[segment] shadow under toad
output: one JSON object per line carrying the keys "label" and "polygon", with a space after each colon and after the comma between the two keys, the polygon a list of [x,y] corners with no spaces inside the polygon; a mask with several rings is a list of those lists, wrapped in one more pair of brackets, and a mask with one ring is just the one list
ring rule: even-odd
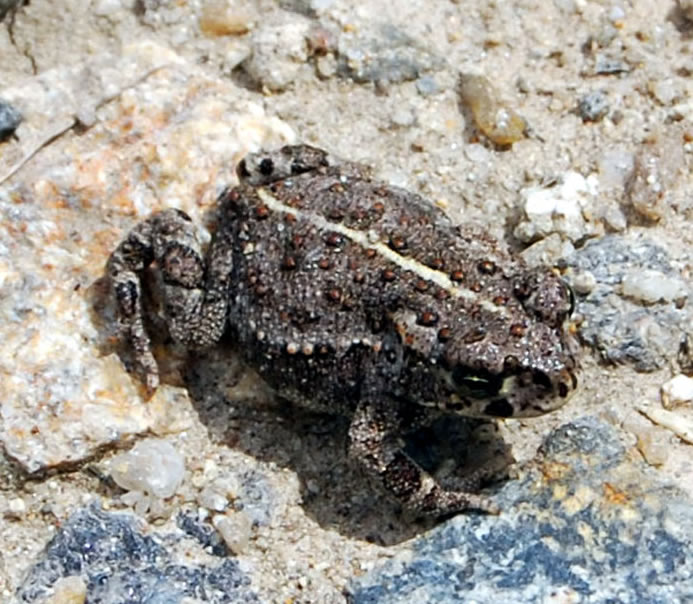
{"label": "shadow under toad", "polygon": [[[277,500],[287,496],[259,486],[268,464],[294,472],[300,483],[301,505],[306,513],[321,526],[347,536],[382,545],[390,545],[410,539],[439,523],[441,519],[416,517],[406,512],[373,482],[346,456],[349,419],[311,412],[282,399],[271,392],[253,372],[243,366],[228,344],[189,361],[184,379],[194,406],[212,441],[243,453],[259,462],[256,468],[249,468],[245,476],[254,484],[251,506],[268,507],[262,514],[271,515],[273,505],[287,505]],[[507,446],[488,422],[449,416],[430,427],[415,432],[405,440],[407,452],[444,485],[452,488],[464,475],[490,463],[502,473],[511,461]],[[484,493],[493,494],[490,487]]]}

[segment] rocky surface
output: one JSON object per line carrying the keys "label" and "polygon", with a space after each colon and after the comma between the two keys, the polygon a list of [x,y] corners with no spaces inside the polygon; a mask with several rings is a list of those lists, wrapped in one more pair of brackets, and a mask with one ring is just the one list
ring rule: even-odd
{"label": "rocky surface", "polygon": [[455,518],[414,542],[410,548],[354,583],[349,590],[351,603],[436,602],[535,602],[558,601],[587,602],[685,602],[693,598],[693,509],[690,499],[660,479],[656,472],[639,463],[633,463],[616,430],[591,418],[561,426],[546,439],[538,459],[524,476],[500,490],[499,497],[511,511],[496,519],[485,516]]}
{"label": "rocky surface", "polygon": [[[57,551],[88,525],[100,537],[126,535],[179,573],[167,576],[163,564],[142,562],[144,582],[132,592],[141,602],[151,579],[167,586],[170,601],[206,601],[193,585],[217,586],[261,601],[343,602],[347,590],[356,601],[396,601],[404,593],[449,595],[453,585],[481,602],[509,593],[529,602],[551,597],[594,602],[628,598],[637,584],[656,601],[655,586],[673,603],[690,595],[688,498],[693,495],[691,398],[663,384],[693,371],[691,328],[693,106],[690,3],[647,0],[618,4],[569,0],[492,3],[447,0],[353,3],[342,0],[132,0],[64,1],[57,13],[49,2],[0,1],[0,99],[14,109],[3,118],[0,146],[0,448],[0,600],[99,601],[108,590],[116,602],[125,583],[97,581],[98,564],[126,544],[101,541],[93,565],[79,554],[80,571],[55,561]],[[345,423],[292,410],[278,402],[222,348],[186,361],[163,344],[157,349],[165,384],[148,402],[114,341],[102,270],[109,253],[133,223],[163,207],[178,207],[213,229],[215,196],[234,179],[234,165],[247,151],[301,140],[373,166],[380,177],[423,194],[448,212],[453,220],[482,225],[532,262],[556,264],[577,290],[576,328],[585,348],[577,396],[558,413],[529,422],[504,422],[491,434],[486,426],[449,426],[442,444],[424,433],[411,445],[431,468],[454,474],[455,460],[474,458],[483,447],[530,463],[545,435],[558,426],[539,461],[517,480],[491,490],[505,508],[499,519],[465,515],[440,524],[407,518],[345,462]],[[152,434],[168,443],[155,450],[177,462],[161,473],[151,457],[125,457],[135,465],[118,466],[119,454]],[[482,76],[479,94],[460,89],[460,73]],[[512,137],[494,136],[512,114]],[[504,114],[489,113],[483,91]],[[163,474],[175,488],[156,491]],[[575,421],[596,414],[602,423]]]}
{"label": "rocky surface", "polygon": [[16,594],[19,602],[41,602],[56,593],[56,589],[65,589],[64,582],[68,579],[83,584],[87,601],[102,604],[114,604],[126,601],[138,604],[182,602],[185,597],[214,604],[258,602],[257,596],[248,588],[250,582],[233,559],[211,562],[201,566],[189,564],[185,558],[190,555],[185,544],[176,552],[184,533],[165,535],[143,533],[141,521],[131,515],[104,512],[95,504],[75,512],[48,543],[41,557],[29,570]]}

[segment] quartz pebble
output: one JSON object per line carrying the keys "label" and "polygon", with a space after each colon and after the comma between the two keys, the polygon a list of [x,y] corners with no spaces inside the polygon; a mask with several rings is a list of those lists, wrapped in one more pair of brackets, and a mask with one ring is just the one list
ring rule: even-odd
{"label": "quartz pebble", "polygon": [[252,521],[244,512],[238,512],[230,515],[220,514],[215,515],[212,519],[212,523],[223,539],[229,550],[236,554],[240,554],[246,549],[252,533]]}
{"label": "quartz pebble", "polygon": [[573,242],[600,234],[603,230],[602,224],[591,219],[594,213],[593,208],[598,187],[596,176],[584,177],[576,172],[569,171],[563,174],[554,185],[526,188],[520,193],[524,199],[523,208],[526,218],[518,224],[514,232],[518,239],[527,242],[546,237],[555,232]]}
{"label": "quartz pebble", "polygon": [[659,302],[669,302],[686,295],[686,289],[684,283],[680,280],[674,277],[666,275],[656,270],[635,270],[625,275],[621,285],[621,293],[625,296],[632,298],[646,304],[653,304]]}
{"label": "quartz pebble", "polygon": [[661,394],[662,404],[666,409],[670,409],[693,402],[693,378],[687,376],[680,373],[663,384],[661,388]]}
{"label": "quartz pebble", "polygon": [[185,469],[184,458],[168,441],[152,438],[139,442],[129,451],[114,458],[111,463],[111,475],[116,483],[123,488],[132,491],[136,491],[162,498],[169,498],[176,492],[182,481]]}

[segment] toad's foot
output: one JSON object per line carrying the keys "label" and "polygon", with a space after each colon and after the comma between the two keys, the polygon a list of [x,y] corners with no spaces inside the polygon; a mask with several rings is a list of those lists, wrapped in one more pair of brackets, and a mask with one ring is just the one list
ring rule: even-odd
{"label": "toad's foot", "polygon": [[163,288],[163,302],[165,318],[170,334],[175,341],[189,348],[204,348],[210,346],[220,338],[225,326],[228,295],[228,280],[232,264],[230,254],[222,252],[218,246],[212,246],[205,261],[202,256],[195,228],[187,214],[172,208],[152,216],[135,227],[118,246],[109,259],[107,269],[116,303],[116,313],[120,335],[132,349],[138,370],[142,372],[148,395],[152,394],[159,385],[158,367],[151,349],[151,342],[144,325],[142,303],[142,274],[153,262],[156,266]]}

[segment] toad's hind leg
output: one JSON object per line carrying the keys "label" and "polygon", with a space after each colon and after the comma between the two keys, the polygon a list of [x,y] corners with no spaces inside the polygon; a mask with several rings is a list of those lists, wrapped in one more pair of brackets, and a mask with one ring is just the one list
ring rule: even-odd
{"label": "toad's hind leg", "polygon": [[154,261],[161,277],[164,313],[170,334],[175,341],[189,348],[204,348],[216,342],[224,331],[227,311],[229,278],[232,266],[230,246],[212,245],[206,259],[203,259],[195,228],[187,214],[178,210],[166,210],[147,219],[135,227],[118,246],[109,259],[107,270],[116,304],[116,312],[120,335],[132,349],[138,369],[142,372],[148,393],[152,394],[159,384],[158,368],[151,350],[151,343],[144,324],[142,306],[142,273]]}
{"label": "toad's hind leg", "polygon": [[481,495],[460,490],[446,490],[429,474],[404,452],[397,436],[400,431],[397,416],[390,405],[365,399],[360,402],[353,417],[349,431],[349,455],[364,467],[369,474],[379,479],[387,491],[397,499],[404,507],[413,512],[429,516],[440,516],[459,512],[468,509],[475,509],[496,515],[500,510],[491,500]]}

